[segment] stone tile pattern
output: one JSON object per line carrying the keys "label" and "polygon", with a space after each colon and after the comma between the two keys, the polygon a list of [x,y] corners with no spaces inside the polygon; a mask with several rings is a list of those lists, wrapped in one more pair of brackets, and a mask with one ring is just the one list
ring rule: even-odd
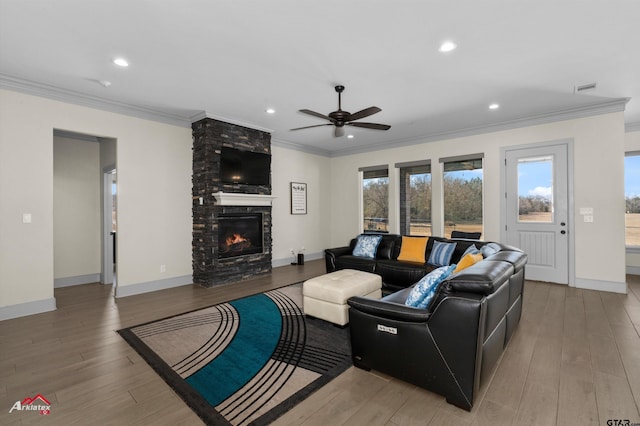
{"label": "stone tile pattern", "polygon": [[[192,248],[193,282],[208,287],[248,279],[271,271],[272,251],[271,226],[272,222],[272,208],[268,206],[216,206],[213,194],[217,192],[271,195],[271,185],[224,184],[220,180],[220,149],[224,146],[271,155],[271,134],[209,118],[205,118],[192,123],[193,145],[192,207],[193,219]],[[222,259],[218,259],[218,215],[231,213],[263,213],[264,253]]]}

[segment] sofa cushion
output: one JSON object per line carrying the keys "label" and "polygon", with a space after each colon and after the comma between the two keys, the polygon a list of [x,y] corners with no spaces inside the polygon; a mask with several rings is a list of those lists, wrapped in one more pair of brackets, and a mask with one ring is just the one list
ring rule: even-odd
{"label": "sofa cushion", "polygon": [[343,255],[335,259],[335,265],[337,270],[346,269],[353,269],[366,272],[375,272],[376,268],[376,260],[374,259],[349,255]]}
{"label": "sofa cushion", "polygon": [[396,243],[396,241],[400,241],[400,237],[394,234],[386,234],[381,236],[382,237],[377,249],[376,257],[377,259],[388,260],[393,259],[394,250]]}
{"label": "sofa cushion", "polygon": [[434,241],[429,258],[428,263],[438,266],[447,266],[450,264],[452,256],[456,246],[456,243],[447,243],[439,241]]}
{"label": "sofa cushion", "polygon": [[419,308],[426,309],[436,293],[438,287],[451,273],[455,266],[454,264],[449,266],[443,266],[434,270],[421,279],[413,288],[409,294],[405,302],[405,305]]}
{"label": "sofa cushion", "polygon": [[363,257],[368,258],[375,258],[377,249],[383,236],[380,235],[360,235],[357,239],[356,245],[353,251],[353,256]]}
{"label": "sofa cushion", "polygon": [[513,265],[507,262],[501,261],[496,261],[484,260],[452,276],[447,280],[447,284],[453,291],[473,293],[484,295],[489,295],[498,289],[496,288],[507,282],[509,277],[513,274],[514,270]]}
{"label": "sofa cushion", "polygon": [[375,273],[381,275],[383,282],[388,289],[397,289],[409,287],[417,282],[428,273],[437,267],[423,263],[405,262],[394,260],[376,260]]}
{"label": "sofa cushion", "polygon": [[398,254],[397,260],[402,261],[425,263],[425,254],[428,237],[418,237],[402,236],[402,243],[399,256]]}
{"label": "sofa cushion", "polygon": [[483,255],[479,252],[474,253],[469,253],[462,257],[456,268],[453,273],[459,272],[469,267],[482,260],[483,260]]}

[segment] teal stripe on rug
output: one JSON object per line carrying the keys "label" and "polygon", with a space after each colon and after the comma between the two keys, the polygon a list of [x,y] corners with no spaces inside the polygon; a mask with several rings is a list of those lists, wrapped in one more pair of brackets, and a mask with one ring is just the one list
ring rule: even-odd
{"label": "teal stripe on rug", "polygon": [[188,383],[200,393],[212,406],[216,406],[225,400],[243,386],[260,371],[273,353],[279,341],[282,325],[282,317],[277,305],[268,297],[262,294],[233,301],[229,303],[237,310],[239,318],[239,327],[236,335],[224,351],[207,365],[186,379]]}

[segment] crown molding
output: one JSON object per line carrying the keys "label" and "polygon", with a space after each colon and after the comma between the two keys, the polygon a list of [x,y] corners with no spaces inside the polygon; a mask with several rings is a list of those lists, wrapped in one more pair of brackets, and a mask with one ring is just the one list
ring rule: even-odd
{"label": "crown molding", "polygon": [[539,114],[519,119],[511,120],[493,124],[477,126],[445,132],[424,135],[417,137],[365,146],[345,149],[331,152],[329,156],[334,157],[344,156],[406,146],[470,136],[544,124],[581,118],[616,112],[621,112],[625,110],[625,106],[631,98],[618,98],[593,104]]}
{"label": "crown molding", "polygon": [[633,123],[626,123],[625,126],[625,132],[633,132],[640,131],[640,122],[635,122]]}
{"label": "crown molding", "polygon": [[74,104],[107,111],[125,115],[182,127],[191,128],[191,123],[188,117],[172,114],[157,110],[114,101],[69,90],[0,73],[0,88]]}
{"label": "crown molding", "polygon": [[275,130],[266,128],[249,123],[214,114],[210,113],[206,111],[202,111],[194,115],[189,118],[191,123],[196,122],[205,118],[209,118],[226,123],[264,132],[272,134]]}
{"label": "crown molding", "polygon": [[58,129],[54,129],[53,132],[54,137],[58,137],[77,140],[90,142],[94,142],[99,143],[101,139],[100,137],[85,134],[64,130]]}
{"label": "crown molding", "polygon": [[[445,132],[424,135],[406,139],[333,151],[321,149],[282,140],[272,139],[272,143],[276,146],[327,157],[338,157],[412,145],[519,128],[615,112],[623,111],[630,98],[618,98],[588,105],[545,113],[519,119],[488,125],[477,126]],[[69,90],[0,73],[0,88],[24,93],[120,114],[182,127],[191,128],[192,123],[205,118],[209,118],[272,134],[273,130],[256,125],[203,111],[188,117],[106,99]],[[640,131],[640,122],[625,124],[625,132]]]}
{"label": "crown molding", "polygon": [[331,151],[314,147],[312,147],[296,143],[272,138],[272,146],[293,150],[326,157],[331,157]]}

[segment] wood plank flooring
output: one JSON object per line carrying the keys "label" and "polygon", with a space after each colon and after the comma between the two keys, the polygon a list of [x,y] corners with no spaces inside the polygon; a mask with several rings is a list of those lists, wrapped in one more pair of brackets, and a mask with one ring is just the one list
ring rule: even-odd
{"label": "wood plank flooring", "polygon": [[[526,282],[522,320],[491,381],[482,388],[473,411],[467,412],[447,404],[443,397],[378,373],[351,368],[276,421],[275,425],[524,425],[607,425],[607,420],[624,419],[640,424],[640,276],[628,276],[629,295],[597,292],[538,282]],[[272,274],[244,282],[208,289],[197,286],[187,286],[119,299],[111,298],[111,287],[95,284],[55,289],[58,311],[0,322],[0,425],[43,423],[55,425],[199,425],[201,421],[118,335],[115,330],[301,281],[324,273],[324,262],[316,259],[301,266],[275,268]],[[15,402],[40,393],[51,402],[51,415],[43,416],[29,412],[8,412]]]}

